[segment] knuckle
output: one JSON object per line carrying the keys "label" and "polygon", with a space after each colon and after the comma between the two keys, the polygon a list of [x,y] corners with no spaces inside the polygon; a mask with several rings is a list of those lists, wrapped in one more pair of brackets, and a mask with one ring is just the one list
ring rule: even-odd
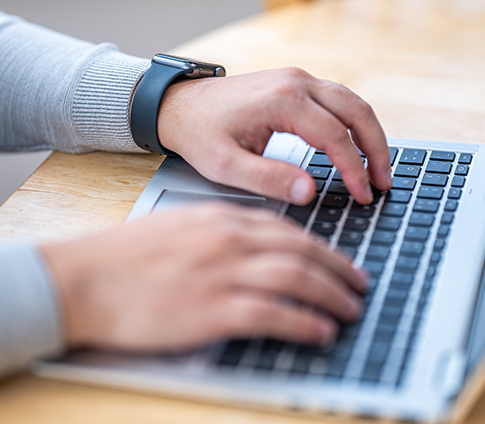
{"label": "knuckle", "polygon": [[309,76],[307,72],[300,68],[295,66],[290,66],[283,68],[283,72],[288,76],[292,78],[305,78]]}
{"label": "knuckle", "polygon": [[293,67],[289,67],[281,70],[280,76],[275,81],[273,88],[274,93],[278,99],[281,98],[290,98],[298,100],[302,98],[304,93],[302,89],[301,81],[305,72],[299,68]]}
{"label": "knuckle", "polygon": [[372,119],[375,115],[373,110],[369,103],[368,103],[359,97],[358,98],[358,108],[357,108],[359,115],[359,117],[365,120]]}
{"label": "knuckle", "polygon": [[214,240],[216,240],[218,245],[224,247],[237,245],[241,243],[244,235],[239,226],[235,221],[232,220],[219,225],[214,236]]}

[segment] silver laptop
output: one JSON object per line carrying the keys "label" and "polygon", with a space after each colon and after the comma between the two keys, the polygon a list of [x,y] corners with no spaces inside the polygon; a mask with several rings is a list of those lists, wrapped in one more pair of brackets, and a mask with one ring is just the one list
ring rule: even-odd
{"label": "silver laptop", "polygon": [[394,179],[394,188],[386,193],[375,192],[374,203],[364,206],[354,203],[339,174],[323,151],[316,151],[294,135],[274,133],[264,156],[290,162],[307,170],[315,179],[318,193],[311,205],[299,207],[213,183],[202,177],[181,158],[166,158],[134,206],[129,220],[159,211],[204,200],[221,200],[270,209],[276,214],[289,216],[298,221],[313,236],[326,239],[352,256],[357,265],[366,267],[371,275],[371,288],[364,298],[366,310],[359,322],[343,326],[338,341],[331,347],[303,345],[270,339],[229,340],[194,351],[171,355],[136,356],[81,350],[70,352],[64,357],[35,363],[35,372],[47,377],[194,397],[315,414],[339,413],[433,422],[463,418],[481,392],[485,376],[482,359],[485,355],[485,286],[482,282],[485,253],[485,146],[396,139],[389,140]]}

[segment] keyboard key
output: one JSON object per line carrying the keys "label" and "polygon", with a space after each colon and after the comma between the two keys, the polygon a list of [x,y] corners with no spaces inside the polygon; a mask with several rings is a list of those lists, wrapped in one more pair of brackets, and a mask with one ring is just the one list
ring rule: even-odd
{"label": "keyboard key", "polygon": [[342,231],[339,241],[339,245],[350,245],[354,246],[358,245],[362,242],[363,236],[361,233],[357,232],[348,232],[344,231],[343,233]]}
{"label": "keyboard key", "polygon": [[349,216],[352,216],[366,218],[370,218],[373,214],[375,210],[375,206],[371,205],[361,205],[357,203],[353,203],[353,204],[349,212]]}
{"label": "keyboard key", "polygon": [[395,238],[395,234],[392,232],[379,231],[375,231],[371,240],[371,244],[374,245],[378,245],[391,246],[394,242]]}
{"label": "keyboard key", "polygon": [[350,257],[350,258],[355,259],[355,258],[357,254],[357,248],[350,246],[343,245],[338,247],[339,249],[340,250]]}
{"label": "keyboard key", "polygon": [[354,231],[363,232],[367,229],[369,224],[369,220],[367,219],[362,218],[358,217],[359,218],[348,218],[345,224],[344,230],[350,231]]}
{"label": "keyboard key", "polygon": [[442,187],[446,186],[448,179],[447,175],[437,174],[425,173],[422,180],[421,184],[423,185],[434,186],[438,186]]}
{"label": "keyboard key", "polygon": [[421,242],[416,242],[404,241],[401,247],[400,255],[404,256],[415,257],[420,257],[422,254],[424,250],[424,246]]}
{"label": "keyboard key", "polygon": [[467,165],[457,165],[456,169],[455,170],[455,175],[461,175],[465,176],[467,175],[469,170],[469,166]]}
{"label": "keyboard key", "polygon": [[438,227],[437,237],[440,238],[445,238],[448,236],[450,229],[451,228],[447,225],[440,225],[439,229]]}
{"label": "keyboard key", "polygon": [[333,167],[333,165],[328,157],[324,154],[315,153],[311,160],[309,164],[310,166],[314,166]]}
{"label": "keyboard key", "polygon": [[436,252],[433,252],[430,258],[430,264],[435,265],[436,265],[440,262],[441,258],[441,254],[442,253],[434,251]]}
{"label": "keyboard key", "polygon": [[417,199],[414,205],[413,211],[422,212],[436,213],[439,207],[439,201],[433,200],[421,199]]}
{"label": "keyboard key", "polygon": [[371,203],[371,205],[373,205],[377,204],[381,197],[383,192],[378,189],[371,184],[371,188],[373,195],[373,200]]}
{"label": "keyboard key", "polygon": [[316,216],[315,221],[318,222],[322,221],[331,222],[335,222],[339,220],[342,214],[342,209],[321,207]]}
{"label": "keyboard key", "polygon": [[451,173],[452,163],[440,161],[429,161],[427,166],[426,168],[426,172],[435,173],[447,174]]}
{"label": "keyboard key", "polygon": [[396,159],[398,153],[398,149],[394,147],[390,147],[389,149],[390,153],[390,162],[391,166],[395,164],[394,163]]}
{"label": "keyboard key", "polygon": [[293,365],[290,371],[290,373],[295,374],[305,374],[309,371],[308,370],[310,364],[309,357],[302,355],[297,355],[294,360],[294,361]]}
{"label": "keyboard key", "polygon": [[411,215],[409,222],[410,225],[424,227],[430,227],[433,225],[434,221],[434,216],[431,214],[417,212],[413,212]]}
{"label": "keyboard key", "polygon": [[392,288],[401,287],[405,287],[409,288],[412,284],[414,279],[413,275],[397,271],[393,274],[390,284]]}
{"label": "keyboard key", "polygon": [[436,271],[435,267],[431,266],[429,267],[428,267],[425,278],[429,280],[430,279],[432,279],[435,275]]}
{"label": "keyboard key", "polygon": [[345,370],[347,362],[345,359],[339,358],[333,358],[327,362],[328,366],[328,368],[325,374],[325,376],[336,378],[341,378]]}
{"label": "keyboard key", "polygon": [[343,181],[343,179],[341,175],[340,171],[337,170],[334,174],[332,180],[335,181]]}
{"label": "keyboard key", "polygon": [[308,166],[306,170],[313,178],[326,180],[328,177],[331,171],[331,169],[322,167],[312,166]]}
{"label": "keyboard key", "polygon": [[398,203],[408,203],[410,200],[412,193],[408,191],[399,190],[395,189],[391,189],[387,194],[386,198],[386,202],[388,201]]}
{"label": "keyboard key", "polygon": [[445,206],[444,210],[448,212],[452,212],[456,211],[458,204],[459,203],[455,200],[447,200],[445,204]]}
{"label": "keyboard key", "polygon": [[264,370],[268,371],[273,369],[277,358],[279,353],[280,352],[274,351],[265,351],[261,352],[256,362],[255,367],[258,370]]}
{"label": "keyboard key", "polygon": [[397,166],[395,172],[394,171],[394,176],[405,177],[413,177],[415,178],[419,176],[421,170],[421,166],[406,165],[402,165],[402,164]]}
{"label": "keyboard key", "polygon": [[322,203],[322,207],[340,208],[344,208],[348,202],[349,198],[348,196],[336,194],[327,194],[324,198]]}
{"label": "keyboard key", "polygon": [[381,215],[399,217],[403,217],[405,213],[407,208],[406,204],[388,202],[390,203],[385,203],[381,211]]}
{"label": "keyboard key", "polygon": [[428,187],[424,186],[425,187],[420,187],[418,193],[418,198],[423,198],[440,200],[442,198],[443,192],[443,188],[439,187],[435,187],[429,186]]}
{"label": "keyboard key", "polygon": [[458,162],[460,164],[464,164],[468,165],[471,163],[472,159],[472,154],[466,153],[461,153]]}
{"label": "keyboard key", "polygon": [[425,228],[414,227],[411,226],[407,228],[405,235],[405,240],[414,241],[423,241],[423,242],[427,240],[429,236],[429,229]]}
{"label": "keyboard key", "polygon": [[381,341],[390,342],[394,336],[395,332],[395,327],[393,326],[379,326],[381,327],[377,327],[374,335],[374,339],[377,343],[377,341]]}
{"label": "keyboard key", "polygon": [[426,155],[426,150],[404,149],[400,158],[399,163],[401,164],[422,165],[424,162]]}
{"label": "keyboard key", "polygon": [[321,193],[325,184],[325,180],[321,179],[317,179],[315,180],[316,186],[316,191],[317,193]]}
{"label": "keyboard key", "polygon": [[435,251],[441,252],[444,248],[446,244],[445,239],[437,239],[435,242],[433,249]]}
{"label": "keyboard key", "polygon": [[448,225],[452,223],[454,218],[454,214],[449,212],[444,212],[442,216],[441,223],[441,224]]}
{"label": "keyboard key", "polygon": [[372,261],[368,261],[366,260],[363,265],[363,269],[364,268],[370,273],[372,277],[379,277],[382,273],[384,268],[384,264],[381,262]]}
{"label": "keyboard key", "polygon": [[380,217],[378,221],[377,222],[376,228],[380,230],[395,231],[399,229],[401,223],[401,219],[400,218],[390,217]]}
{"label": "keyboard key", "polygon": [[315,222],[312,227],[312,231],[316,232],[318,234],[328,238],[329,237],[334,233],[336,226],[335,224],[328,222]]}
{"label": "keyboard key", "polygon": [[396,270],[407,271],[414,271],[418,268],[419,264],[419,260],[420,259],[403,256],[399,256],[397,260],[396,265]]}
{"label": "keyboard key", "polygon": [[382,306],[386,308],[388,307],[392,307],[403,308],[407,300],[407,292],[405,291],[395,291],[395,295],[399,293],[402,296],[387,296],[384,302],[384,306]]}
{"label": "keyboard key", "polygon": [[448,198],[451,199],[458,199],[461,197],[462,191],[462,190],[458,188],[455,188],[451,187],[448,193]]}
{"label": "keyboard key", "polygon": [[243,356],[250,342],[249,340],[244,340],[235,340],[228,342],[217,362],[220,366],[221,365],[228,367],[236,367],[239,363]]}
{"label": "keyboard key", "polygon": [[314,198],[308,205],[304,206],[290,205],[287,210],[286,215],[287,216],[291,217],[303,225],[305,225],[317,201],[317,198]]}
{"label": "keyboard key", "polygon": [[349,193],[344,183],[342,182],[340,182],[332,181],[329,186],[328,190],[328,193],[334,193],[348,195]]}
{"label": "keyboard key", "polygon": [[397,325],[400,319],[402,311],[400,308],[395,308],[387,307],[382,309],[381,314],[379,320],[379,326],[381,323],[383,324],[398,326]]}
{"label": "keyboard key", "polygon": [[385,362],[386,359],[389,352],[389,344],[384,342],[374,342],[371,346],[368,356],[368,361],[371,361],[375,363],[381,363]]}
{"label": "keyboard key", "polygon": [[265,351],[276,351],[278,352],[282,350],[286,343],[282,341],[269,338],[265,338],[263,342],[261,349]]}
{"label": "keyboard key", "polygon": [[455,154],[454,152],[440,151],[433,151],[430,156],[430,160],[435,160],[448,161],[453,162],[455,158]]}
{"label": "keyboard key", "polygon": [[452,180],[451,186],[453,187],[457,187],[462,188],[464,185],[466,180],[465,177],[459,176],[454,176]]}
{"label": "keyboard key", "polygon": [[371,260],[375,259],[380,262],[385,261],[389,255],[390,251],[390,248],[385,246],[375,246],[371,245],[367,251],[366,260]]}
{"label": "keyboard key", "polygon": [[394,177],[393,180],[393,188],[396,189],[413,190],[415,186],[416,183],[416,179],[412,178],[402,177]]}

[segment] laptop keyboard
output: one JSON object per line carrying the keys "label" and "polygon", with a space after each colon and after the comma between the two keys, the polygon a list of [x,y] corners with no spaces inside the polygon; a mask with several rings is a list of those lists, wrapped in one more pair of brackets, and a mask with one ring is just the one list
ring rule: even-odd
{"label": "laptop keyboard", "polygon": [[285,214],[302,224],[311,235],[328,241],[332,246],[337,247],[353,258],[356,264],[367,269],[371,275],[369,291],[363,296],[365,311],[358,321],[341,326],[341,332],[335,344],[328,346],[298,344],[269,339],[231,340],[220,347],[213,362],[226,371],[243,373],[272,374],[302,378],[313,377],[337,380],[351,379],[368,384],[387,384],[399,386],[405,376],[430,295],[455,218],[474,154],[414,149],[401,149],[390,147],[391,163],[393,170],[393,188],[388,192],[374,191],[374,200],[371,205],[361,205],[353,201],[346,188],[341,176],[324,152],[316,150],[306,170],[314,177],[317,187],[317,196],[308,206],[289,205]]}

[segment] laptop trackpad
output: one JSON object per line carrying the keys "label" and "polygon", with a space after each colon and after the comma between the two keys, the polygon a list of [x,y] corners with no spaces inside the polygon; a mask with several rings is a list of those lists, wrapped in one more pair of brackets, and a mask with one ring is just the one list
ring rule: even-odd
{"label": "laptop trackpad", "polygon": [[153,212],[160,211],[182,206],[196,202],[201,202],[220,201],[239,204],[241,205],[253,207],[263,207],[266,201],[266,198],[257,196],[232,195],[228,194],[206,193],[167,189],[163,191],[160,197],[154,207]]}

